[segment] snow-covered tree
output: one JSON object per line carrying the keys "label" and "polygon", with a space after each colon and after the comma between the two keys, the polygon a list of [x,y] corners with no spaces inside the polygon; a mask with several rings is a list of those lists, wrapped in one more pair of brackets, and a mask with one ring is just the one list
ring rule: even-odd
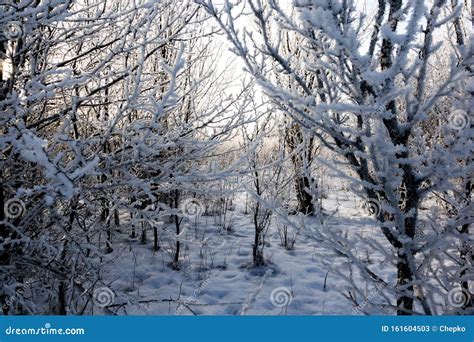
{"label": "snow-covered tree", "polygon": [[[450,277],[442,286],[432,286],[425,283],[427,275],[422,269],[426,266],[419,254],[428,253],[441,247],[450,251],[460,243],[473,244],[468,236],[452,229],[460,223],[446,228],[452,240],[436,231],[435,242],[416,234],[420,229],[420,206],[435,191],[452,191],[457,179],[468,179],[472,173],[472,163],[465,163],[473,148],[471,126],[466,124],[472,116],[460,106],[458,111],[453,111],[456,91],[466,79],[465,65],[471,63],[472,55],[464,54],[460,63],[453,57],[446,67],[443,79],[435,84],[429,84],[430,62],[449,42],[435,38],[460,14],[462,4],[456,4],[453,11],[449,2],[441,0],[429,2],[419,0],[404,2],[397,0],[380,1],[369,41],[365,43],[363,31],[366,16],[357,9],[354,1],[325,0],[321,1],[293,1],[291,7],[299,14],[293,17],[286,3],[275,1],[250,0],[243,11],[239,2],[226,1],[220,8],[211,1],[198,1],[217,21],[226,32],[234,53],[241,57],[247,70],[275,105],[306,129],[320,137],[321,143],[345,160],[339,167],[347,177],[352,178],[366,200],[374,205],[374,212],[388,245],[381,246],[371,238],[365,242],[380,251],[387,262],[394,266],[396,280],[383,279],[374,272],[351,251],[354,241],[342,239],[322,228],[315,232],[320,240],[339,251],[343,250],[351,265],[358,266],[363,278],[392,285],[384,288],[396,298],[390,305],[401,315],[423,312],[427,314],[433,313],[431,306],[434,302],[432,290],[442,294],[467,276]],[[300,47],[306,55],[304,68],[295,68],[291,56],[285,55],[283,47],[287,31],[296,36]],[[423,134],[422,126],[433,115],[437,115],[441,124],[433,128],[430,135]],[[240,29],[241,11],[246,12],[256,28]],[[297,88],[281,87],[275,73],[284,73]],[[448,111],[434,112],[442,101],[453,102]],[[269,31],[270,18],[279,24],[278,30]],[[435,141],[428,140],[432,133],[440,138]],[[465,218],[464,224],[472,223],[472,218]],[[275,62],[277,67],[267,67]]]}
{"label": "snow-covered tree", "polygon": [[[4,313],[35,313],[80,314],[91,308],[90,302],[94,288],[103,285],[101,259],[114,251],[115,233],[142,227],[142,241],[146,242],[146,230],[153,228],[156,249],[160,233],[176,241],[171,265],[177,269],[179,264],[181,223],[183,216],[182,199],[193,183],[207,177],[207,172],[198,172],[194,168],[241,124],[239,96],[226,94],[220,75],[212,67],[211,44],[203,38],[214,32],[214,26],[205,24],[208,15],[192,2],[157,1],[80,1],[53,0],[34,4],[18,2],[2,4],[0,17],[3,79],[0,102],[2,134],[0,138],[2,179],[0,202],[2,277],[1,299],[12,297],[17,286],[25,280],[23,274],[29,274],[34,281],[21,300],[3,306]],[[159,225],[165,216],[173,218],[174,230]],[[132,216],[129,223],[120,222],[127,216]],[[33,300],[41,291],[43,300]],[[39,278],[47,285],[39,286]]]}

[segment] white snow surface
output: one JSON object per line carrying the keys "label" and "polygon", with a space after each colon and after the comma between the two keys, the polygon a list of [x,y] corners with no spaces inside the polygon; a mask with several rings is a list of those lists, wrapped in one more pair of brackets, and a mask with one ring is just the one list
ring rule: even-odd
{"label": "white snow surface", "polygon": [[[200,216],[197,224],[187,223],[183,239],[184,243],[181,260],[181,271],[172,270],[170,266],[171,257],[166,251],[166,242],[158,252],[153,251],[152,242],[153,234],[149,230],[147,244],[141,244],[140,239],[130,239],[125,231],[114,245],[115,250],[110,256],[104,281],[115,294],[114,302],[108,309],[118,314],[135,315],[317,315],[329,315],[354,314],[352,303],[342,295],[347,285],[333,272],[341,261],[330,257],[322,260],[321,255],[328,252],[304,232],[297,239],[294,250],[289,251],[282,247],[274,220],[270,227],[266,241],[265,255],[268,265],[257,268],[252,267],[253,226],[250,215],[243,214],[243,203],[239,202],[233,214],[232,232],[221,234],[212,217]],[[323,205],[327,210],[338,208],[338,212],[331,222],[340,228],[357,231],[361,234],[378,235],[379,231],[374,221],[364,209],[361,200],[351,194],[333,194],[323,201]],[[274,305],[271,298],[278,291],[289,294]],[[378,274],[394,274],[394,270],[379,264]],[[307,218],[307,227],[321,223],[315,218]],[[367,291],[376,295],[376,291],[369,284]],[[378,258],[373,256],[374,265]],[[179,305],[184,302],[186,306]]]}

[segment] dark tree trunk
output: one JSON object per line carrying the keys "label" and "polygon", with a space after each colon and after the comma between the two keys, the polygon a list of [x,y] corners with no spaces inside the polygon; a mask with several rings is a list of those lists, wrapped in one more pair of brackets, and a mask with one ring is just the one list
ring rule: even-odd
{"label": "dark tree trunk", "polygon": [[397,300],[397,315],[412,315],[413,309],[413,295],[414,291],[413,284],[413,275],[409,266],[407,254],[402,251],[400,248],[398,252],[397,273],[397,288],[399,294]]}
{"label": "dark tree trunk", "polygon": [[108,206],[109,206],[109,202],[106,198],[102,198],[102,208],[101,217],[100,221],[105,225],[106,229],[106,253],[111,253],[113,252],[112,241],[112,236],[109,218],[109,214],[110,210]]}
{"label": "dark tree trunk", "polygon": [[295,185],[298,204],[297,211],[306,215],[310,215],[314,213],[315,209],[312,200],[312,195],[306,190],[310,188],[310,179],[306,176],[300,176],[295,179]]}
{"label": "dark tree trunk", "polygon": [[[311,193],[309,193],[309,189],[311,189],[311,176],[309,173],[309,165],[311,164],[313,149],[313,138],[305,139],[302,129],[298,124],[292,124],[289,128],[285,139],[289,152],[294,153],[291,159],[294,168],[295,176],[294,183],[295,181],[296,197],[298,203],[297,207],[297,211],[306,215],[310,215],[314,214],[315,210]],[[304,145],[302,151],[296,151],[303,145]]]}
{"label": "dark tree trunk", "polygon": [[[410,166],[405,164],[401,167],[405,170],[401,190],[403,187],[404,195],[400,197],[403,199],[402,208],[401,210],[404,214],[412,212],[411,216],[405,219],[403,230],[399,230],[399,234],[406,237],[400,240],[400,248],[398,248],[397,277],[397,285],[398,293],[397,304],[398,308],[397,315],[413,315],[414,289],[413,283],[414,279],[413,269],[410,265],[410,261],[414,263],[413,241],[415,237],[417,218],[417,210],[419,203],[418,184]],[[401,154],[400,158],[408,157]]]}
{"label": "dark tree trunk", "polygon": [[254,213],[254,218],[255,234],[253,248],[253,262],[254,266],[260,266],[264,265],[263,248],[261,238],[261,234],[262,234],[258,218],[259,212],[259,204],[257,204],[257,207]]}
{"label": "dark tree trunk", "polygon": [[[67,298],[68,281],[66,277],[60,280],[58,290],[58,315],[67,315],[67,309],[66,311],[67,303]],[[69,219],[68,224],[65,231],[69,234],[72,230],[74,222],[77,216],[77,207],[78,199],[74,197],[70,202],[70,206]],[[63,270],[65,275],[68,275],[67,266],[68,242],[68,238],[66,237],[63,248],[60,258],[61,262],[60,268]]]}
{"label": "dark tree trunk", "polygon": [[158,251],[160,248],[158,240],[158,230],[155,224],[153,227],[153,230],[154,240],[153,245],[154,251]]}
{"label": "dark tree trunk", "polygon": [[[133,240],[134,239],[137,237],[136,231],[136,227],[133,218],[134,220],[134,210],[131,210],[130,213],[131,227],[130,236]],[[132,196],[130,199],[130,203],[133,209],[136,209],[135,208],[136,197]]]}
{"label": "dark tree trunk", "polygon": [[[256,267],[265,265],[264,254],[263,255],[264,248],[264,233],[266,222],[266,218],[262,208],[260,203],[257,201],[253,215],[254,226],[255,230],[254,243],[252,247],[253,261],[253,265]],[[257,170],[254,172],[255,178],[254,182],[256,191],[259,196],[262,195],[263,191],[260,184],[259,172]],[[252,166],[256,167],[256,163]]]}
{"label": "dark tree trunk", "polygon": [[[180,246],[180,242],[178,238],[176,241],[176,246],[172,267],[175,271],[179,269],[179,262]],[[180,217],[177,215],[173,215],[175,225],[176,229],[176,235],[180,235]],[[179,204],[179,191],[175,189],[174,194],[174,201],[173,206],[174,208],[178,208]]]}
{"label": "dark tree trunk", "polygon": [[66,281],[62,280],[61,281],[58,290],[58,302],[59,300],[58,307],[58,315],[64,316],[67,314],[66,309],[66,302],[67,288]]}

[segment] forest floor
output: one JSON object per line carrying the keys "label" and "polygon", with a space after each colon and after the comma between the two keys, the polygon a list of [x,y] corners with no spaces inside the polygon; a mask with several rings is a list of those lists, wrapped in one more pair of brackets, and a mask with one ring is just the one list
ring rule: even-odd
{"label": "forest floor", "polygon": [[[170,245],[163,242],[159,251],[152,251],[152,233],[148,231],[148,242],[143,245],[139,239],[131,239],[125,231],[114,243],[114,251],[107,262],[104,282],[115,294],[114,303],[106,309],[97,308],[96,315],[102,310],[108,314],[113,313],[121,315],[248,315],[329,315],[354,314],[352,302],[343,296],[345,285],[334,271],[340,264],[343,258],[336,258],[311,237],[308,231],[301,231],[292,250],[286,250],[281,244],[275,220],[271,223],[266,237],[265,254],[267,266],[252,268],[252,248],[254,233],[251,215],[244,215],[242,203],[237,203],[235,210],[231,212],[232,218],[231,230],[223,235],[213,217],[201,216],[197,223],[187,225],[186,231],[180,237],[184,242],[181,253],[181,268],[178,272],[170,268]],[[364,208],[361,200],[350,194],[332,193],[323,202],[323,207],[329,212],[337,210],[330,223],[341,231],[348,230],[362,234],[378,235],[380,230],[375,226],[375,221]],[[379,273],[390,275],[389,268],[376,260],[383,260],[373,255],[366,248],[359,253],[365,253]],[[307,217],[305,230],[312,225],[321,225],[320,219]],[[374,293],[373,284],[367,286],[367,294]]]}

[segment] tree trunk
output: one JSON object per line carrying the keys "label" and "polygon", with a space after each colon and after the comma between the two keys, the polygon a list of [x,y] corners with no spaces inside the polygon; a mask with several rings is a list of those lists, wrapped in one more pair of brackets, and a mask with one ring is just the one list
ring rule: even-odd
{"label": "tree trunk", "polygon": [[65,280],[61,280],[58,290],[58,315],[64,316],[67,314],[66,307],[66,303],[67,287],[66,282]]}
{"label": "tree trunk", "polygon": [[154,225],[153,228],[154,240],[153,244],[154,248],[154,251],[158,251],[160,248],[158,240],[158,230],[156,225]]}
{"label": "tree trunk", "polygon": [[146,244],[147,242],[146,227],[146,223],[142,221],[144,220],[142,218],[141,227],[141,244]]}
{"label": "tree trunk", "polygon": [[[288,130],[285,139],[289,152],[294,154],[291,158],[295,174],[295,181],[296,197],[298,204],[297,211],[307,215],[312,215],[315,211],[312,195],[308,191],[311,187],[311,182],[309,170],[309,166],[311,163],[313,150],[313,138],[306,139],[299,124],[292,124]],[[303,145],[303,149],[300,151],[297,150]]]}
{"label": "tree trunk", "polygon": [[397,288],[399,294],[397,300],[397,307],[398,305],[397,315],[412,315],[413,309],[413,296],[414,290],[412,280],[413,282],[413,277],[408,261],[408,256],[400,248],[398,251],[397,276]]}
{"label": "tree trunk", "polygon": [[[398,291],[397,306],[398,306],[397,315],[413,315],[414,288],[413,284],[414,278],[413,270],[410,263],[414,263],[413,241],[415,237],[417,218],[417,212],[419,201],[418,184],[410,166],[405,164],[401,167],[404,169],[403,183],[399,190],[403,189],[404,195],[399,197],[404,200],[401,206],[401,211],[404,215],[411,212],[411,216],[404,219],[404,231],[399,229],[399,233],[404,239],[399,239],[400,245],[397,252],[398,256],[397,269],[397,287]],[[402,158],[406,157],[405,154],[399,156]]]}
{"label": "tree trunk", "polygon": [[297,211],[306,215],[310,215],[314,213],[315,209],[312,200],[312,196],[306,189],[310,189],[310,179],[306,176],[301,176],[296,178],[295,183],[296,192],[298,204]]}
{"label": "tree trunk", "polygon": [[[410,261],[412,261],[414,257],[412,248],[412,244],[402,243],[397,252],[398,256],[397,269],[397,289],[398,293],[397,304],[398,309],[397,311],[397,315],[413,315],[414,290],[413,282],[414,280],[414,276],[413,271],[410,266]],[[406,236],[411,239],[410,242],[412,242],[415,234],[416,218],[410,218],[405,221],[405,228]]]}
{"label": "tree trunk", "polygon": [[[180,242],[178,238],[176,241],[176,246],[172,267],[175,271],[179,269],[179,262],[180,246]],[[174,217],[174,221],[176,229],[176,235],[180,235],[180,219],[178,215],[173,215]],[[179,191],[175,189],[174,204],[174,208],[178,209],[179,203]]]}
{"label": "tree trunk", "polygon": [[111,240],[112,236],[109,218],[109,213],[110,211],[108,206],[109,204],[107,199],[105,198],[101,199],[102,204],[102,208],[101,217],[100,221],[105,225],[106,229],[106,253],[112,253],[113,249]]}
{"label": "tree trunk", "polygon": [[254,217],[255,234],[254,238],[253,251],[253,263],[256,267],[264,265],[264,261],[262,248],[260,248],[261,240],[261,233],[258,220],[259,209],[258,208],[259,204],[257,204],[257,209],[255,210]]}

